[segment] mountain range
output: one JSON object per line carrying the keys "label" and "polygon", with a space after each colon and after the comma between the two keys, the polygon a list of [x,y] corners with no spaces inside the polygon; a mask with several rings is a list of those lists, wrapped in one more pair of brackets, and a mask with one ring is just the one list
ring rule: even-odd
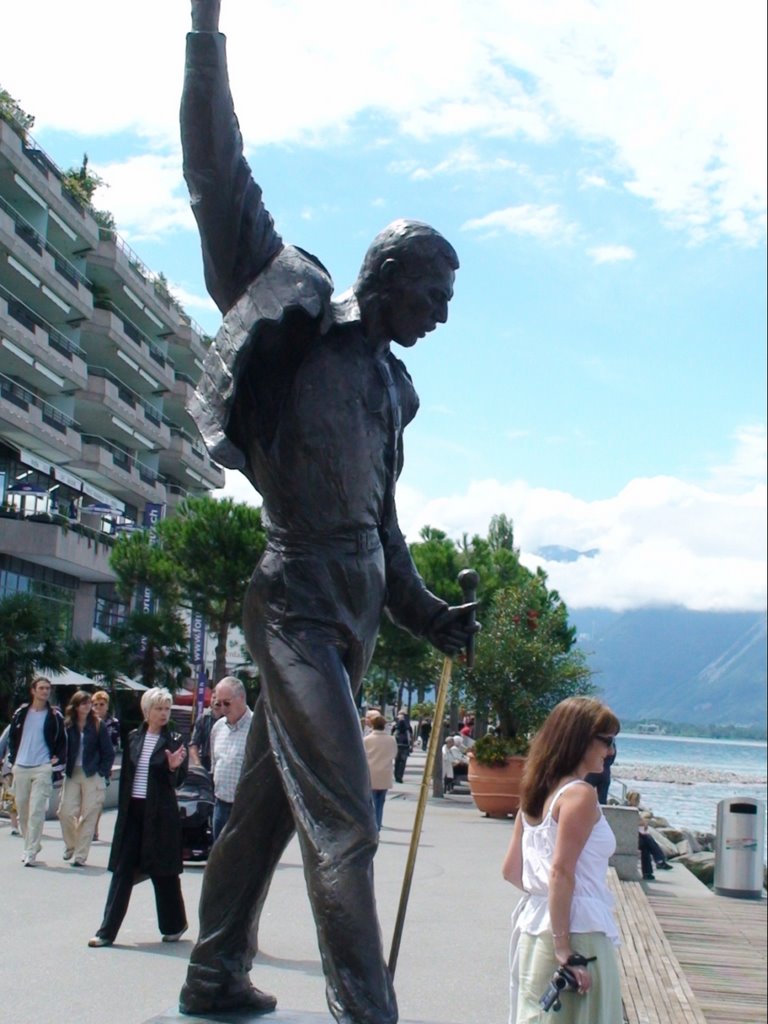
{"label": "mountain range", "polygon": [[680,607],[655,607],[618,612],[597,608],[571,609],[569,618],[579,633],[578,641],[594,673],[593,681],[619,716],[630,720],[655,719],[703,725],[724,724],[766,726],[766,642],[767,620],[765,612],[699,612]]}

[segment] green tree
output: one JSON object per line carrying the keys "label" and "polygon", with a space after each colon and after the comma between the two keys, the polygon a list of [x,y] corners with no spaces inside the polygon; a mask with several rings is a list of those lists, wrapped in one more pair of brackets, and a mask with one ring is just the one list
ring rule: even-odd
{"label": "green tree", "polygon": [[575,629],[569,626],[567,608],[556,590],[548,590],[546,574],[540,569],[535,573],[526,570],[518,583],[497,591],[477,641],[474,669],[460,668],[456,675],[456,682],[463,700],[478,711],[487,712],[499,726],[501,734],[524,750],[528,739],[555,705],[568,696],[593,692],[590,682],[591,674],[582,651],[575,649]]}
{"label": "green tree", "polygon": [[26,141],[28,133],[34,125],[35,117],[26,113],[15,98],[6,90],[0,87],[0,119],[8,123],[21,138]]}
{"label": "green tree", "polygon": [[[465,535],[458,544],[437,528],[424,527],[417,542],[409,546],[414,562],[429,589],[452,605],[464,600],[457,578],[460,570],[468,566],[478,571],[478,619],[483,627],[476,643],[475,667],[470,673],[458,658],[454,667],[451,697],[453,720],[460,701],[473,711],[481,724],[490,718],[499,723],[504,734],[524,741],[557,702],[574,692],[589,692],[589,673],[583,655],[574,648],[576,631],[569,626],[567,608],[556,591],[548,589],[544,571],[533,573],[521,564],[511,519],[503,514],[492,517],[486,537]],[[416,690],[419,701],[439,676],[440,659],[425,641],[415,639],[385,619],[368,679],[368,692],[373,696]]]}
{"label": "green tree", "polygon": [[35,674],[40,671],[60,671],[63,666],[63,650],[55,620],[50,616],[41,600],[31,595],[19,593],[0,600],[0,719],[5,721],[9,719],[15,705],[23,696]]}
{"label": "green tree", "polygon": [[167,686],[172,690],[176,689],[179,677],[189,675],[188,654],[188,637],[186,627],[174,610],[165,607],[153,612],[133,611],[113,630],[112,639],[120,650],[129,675],[141,677],[143,683],[148,686]]}
{"label": "green tree", "polygon": [[93,205],[93,197],[97,189],[103,186],[109,187],[103,178],[89,169],[87,153],[83,153],[82,165],[78,168],[70,168],[62,173],[62,187],[78,202],[89,209],[99,225],[108,231],[113,231],[116,227],[114,218],[111,212],[96,209]]}
{"label": "green tree", "polygon": [[82,163],[79,168],[70,168],[63,172],[63,178],[62,183],[65,189],[76,199],[84,205],[91,206],[93,197],[98,188],[105,184],[104,179],[90,170],[88,166],[88,154],[84,153]]}
{"label": "green tree", "polygon": [[65,646],[66,665],[74,670],[98,680],[111,695],[113,692],[114,684],[120,674],[129,674],[130,663],[119,644],[113,641],[83,640],[72,638]]}
{"label": "green tree", "polygon": [[110,564],[117,577],[116,587],[122,599],[129,601],[140,588],[150,587],[156,599],[174,608],[180,601],[180,590],[177,569],[160,539],[158,526],[158,542],[154,543],[149,530],[119,535],[110,555]]}
{"label": "green tree", "polygon": [[232,500],[203,497],[187,499],[181,503],[175,516],[158,524],[157,532],[163,555],[170,560],[182,597],[189,605],[202,613],[210,630],[217,635],[214,674],[214,683],[226,674],[226,658],[228,634],[231,627],[242,622],[244,597],[254,568],[265,548],[266,536],[261,523],[261,510]]}

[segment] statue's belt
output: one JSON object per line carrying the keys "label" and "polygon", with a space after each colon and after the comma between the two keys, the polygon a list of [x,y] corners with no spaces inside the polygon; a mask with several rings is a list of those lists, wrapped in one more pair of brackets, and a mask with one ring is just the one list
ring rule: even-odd
{"label": "statue's belt", "polygon": [[269,547],[284,554],[308,556],[313,554],[332,555],[348,554],[352,555],[368,553],[378,550],[382,544],[380,529],[375,526],[330,531],[325,533],[304,531],[300,532],[280,529],[270,525],[267,535],[267,542]]}

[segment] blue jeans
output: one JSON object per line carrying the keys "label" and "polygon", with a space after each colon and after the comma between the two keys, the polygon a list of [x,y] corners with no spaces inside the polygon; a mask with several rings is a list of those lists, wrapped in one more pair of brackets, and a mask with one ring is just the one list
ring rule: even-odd
{"label": "blue jeans", "polygon": [[387,790],[372,790],[372,800],[374,808],[377,830],[380,831],[382,823],[384,806],[386,797]]}
{"label": "blue jeans", "polygon": [[213,839],[216,840],[224,828],[230,816],[233,804],[216,798],[214,806],[212,825]]}

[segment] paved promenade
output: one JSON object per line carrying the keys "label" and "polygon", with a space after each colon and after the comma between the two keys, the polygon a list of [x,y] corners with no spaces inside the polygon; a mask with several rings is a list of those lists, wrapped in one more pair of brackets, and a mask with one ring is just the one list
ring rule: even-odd
{"label": "paved promenade", "polygon": [[[0,867],[3,883],[0,972],[4,1022],[15,1024],[139,1024],[174,1007],[197,928],[196,913],[203,870],[189,867],[181,878],[191,929],[179,944],[163,944],[157,931],[151,883],[138,885],[115,947],[91,950],[85,943],[99,925],[110,877],[106,869],[110,843],[95,843],[85,870],[72,869],[64,860],[59,821],[47,821],[39,866],[33,869],[21,866],[21,840],[11,836],[8,819],[0,819]],[[402,1020],[457,1024],[505,1024],[507,1017],[507,973],[508,921],[518,893],[501,879],[500,864],[511,834],[511,823],[482,818],[467,795],[429,800],[395,978]],[[252,975],[255,984],[277,995],[279,1009],[287,1015],[317,1014],[317,1024],[332,1020],[326,1009],[323,979],[297,844],[293,841],[276,873],[262,920],[259,956]],[[386,804],[380,846],[375,862],[377,902],[387,954],[395,920],[424,758],[419,752],[409,759],[405,783],[393,790]],[[116,812],[106,811],[99,829],[105,841],[111,837]]]}

